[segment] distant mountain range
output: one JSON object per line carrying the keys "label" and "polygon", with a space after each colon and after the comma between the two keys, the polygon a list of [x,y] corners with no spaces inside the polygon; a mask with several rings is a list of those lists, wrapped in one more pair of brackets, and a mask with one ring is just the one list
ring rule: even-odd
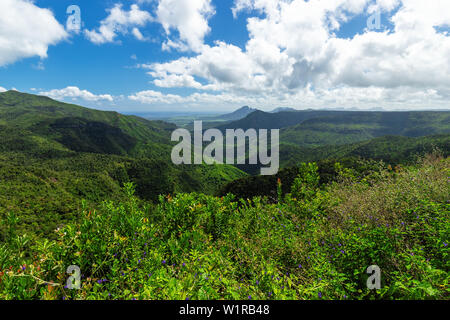
{"label": "distant mountain range", "polygon": [[[25,156],[30,161],[39,159],[68,161],[66,170],[75,170],[86,165],[87,158],[95,158],[105,163],[105,169],[108,162],[113,167],[122,167],[121,179],[107,182],[120,184],[123,179],[134,181],[140,186],[138,190],[141,196],[148,198],[156,198],[163,189],[165,193],[184,191],[200,191],[212,193],[219,185],[245,174],[232,166],[176,166],[172,164],[170,155],[173,144],[170,140],[171,133],[176,129],[175,125],[161,121],[151,121],[135,116],[95,110],[53,100],[47,97],[22,93],[15,91],[9,91],[0,94],[0,153],[7,157],[15,157],[18,153]],[[111,177],[116,174],[110,172]]]}
{"label": "distant mountain range", "polygon": [[231,113],[225,114],[217,117],[218,120],[222,120],[233,121],[238,120],[244,118],[251,113],[257,110],[258,109],[254,109],[247,106],[244,106],[235,111]]}
{"label": "distant mountain range", "polygon": [[[136,160],[143,159],[152,159],[153,163],[166,163],[165,169],[170,180],[171,190],[195,190],[205,188],[212,190],[217,182],[210,176],[214,176],[225,181],[244,174],[232,166],[223,166],[224,173],[207,165],[201,170],[195,166],[180,169],[169,162],[172,143],[170,139],[171,132],[176,129],[175,125],[162,121],[151,121],[135,116],[127,116],[114,112],[105,112],[59,102],[45,97],[9,91],[0,94],[0,136],[3,142],[0,146],[0,152],[22,152],[34,157],[63,157],[86,153],[126,157]],[[318,148],[333,150],[341,146],[354,144],[389,135],[415,138],[431,135],[450,135],[450,112],[425,111],[421,112],[380,112],[305,110],[301,111],[290,108],[277,108],[270,112],[265,112],[245,106],[231,113],[217,116],[204,124],[204,129],[214,127],[224,131],[228,129],[280,129],[281,163],[284,165],[305,159],[304,154],[310,154],[315,150],[325,158],[331,155]],[[238,168],[250,172],[246,166]],[[396,140],[390,137],[385,143]]]}
{"label": "distant mountain range", "polygon": [[[242,119],[243,118],[256,111],[260,111],[261,110],[255,108],[251,108],[247,106],[244,106],[231,113],[225,114],[218,117],[219,119],[224,120],[229,120],[233,121]],[[287,107],[279,107],[269,112],[272,113],[284,112],[295,111],[299,111],[295,109]]]}
{"label": "distant mountain range", "polygon": [[[256,111],[262,111],[260,110],[255,108],[251,108],[247,106],[244,106],[231,113],[225,114],[218,117],[216,119],[234,121],[239,120],[244,118],[250,114]],[[295,111],[299,111],[295,109],[287,107],[279,107],[269,112],[272,113],[284,112]]]}
{"label": "distant mountain range", "polygon": [[[23,225],[36,231],[51,234],[58,224],[76,218],[71,216],[82,199],[98,203],[123,196],[122,187],[125,182],[133,182],[136,186],[136,193],[141,199],[156,200],[158,196],[182,192],[200,192],[214,194],[228,183],[228,190],[236,189],[233,181],[259,172],[259,166],[241,165],[172,165],[170,154],[174,143],[170,141],[170,135],[178,126],[164,121],[151,121],[135,116],[95,110],[56,101],[46,97],[12,91],[0,92],[0,217],[10,211],[20,211],[24,218]],[[307,161],[319,161],[332,158],[360,158],[385,160],[394,164],[411,160],[418,154],[430,153],[436,146],[448,156],[450,149],[450,112],[380,112],[296,110],[281,108],[268,112],[244,107],[232,113],[209,118],[204,128],[213,126],[220,129],[280,129],[280,153],[281,169]],[[260,178],[252,177],[237,184],[244,190],[258,189]],[[194,121],[188,117],[185,121]]]}
{"label": "distant mountain range", "polygon": [[[280,161],[282,167],[293,165],[301,161],[314,161],[331,157],[338,157],[350,156],[381,159],[394,162],[410,158],[414,152],[421,153],[432,150],[434,145],[445,151],[450,149],[448,144],[450,133],[450,111],[407,111],[399,112],[377,111],[300,110],[289,108],[277,108],[270,112],[244,107],[232,113],[218,117],[211,121],[203,121],[203,129],[217,128],[225,134],[226,129],[280,129]],[[259,173],[259,166],[237,165],[239,169],[251,174]],[[408,140],[402,138],[420,138],[434,134],[434,137],[421,140]],[[185,127],[192,130],[192,122]],[[369,148],[364,143],[373,141]],[[224,121],[228,118],[239,118],[231,121]],[[358,146],[358,142],[365,145]]]}
{"label": "distant mountain range", "polygon": [[299,111],[293,108],[285,107],[279,107],[271,111],[269,112],[271,113],[286,112],[295,111]]}
{"label": "distant mountain range", "polygon": [[[210,114],[176,114],[178,113],[170,114],[147,114],[142,116],[148,119],[158,119],[166,121],[178,125],[176,126],[185,127],[191,129],[193,128],[193,121],[203,121],[204,125],[204,128],[210,128],[218,126],[227,122],[236,121],[242,119],[246,117],[252,113],[260,110],[255,108],[251,108],[247,106],[244,106],[230,113],[216,115]],[[279,107],[269,112],[274,113],[290,111],[297,111],[292,108]]]}
{"label": "distant mountain range", "polygon": [[[450,149],[450,112],[446,111],[396,112],[328,111],[283,111],[276,113],[263,112],[258,110],[253,112],[243,119],[221,124],[216,127],[225,133],[226,129],[280,129],[280,161],[281,167],[291,166],[303,161],[315,161],[332,157],[338,158],[348,156],[382,159],[388,161],[396,162],[410,158],[415,151],[419,154],[432,151],[433,145],[448,153]],[[256,174],[259,170],[259,165],[242,165],[237,167],[251,174]],[[421,140],[415,140],[399,139],[404,137],[415,138],[425,137],[431,135],[438,135],[433,138]],[[359,147],[358,143],[365,143],[369,141],[375,141],[369,148],[364,144]],[[356,151],[355,146],[362,152]]]}
{"label": "distant mountain range", "polygon": [[[395,135],[411,137],[416,137],[434,134],[450,133],[450,112],[444,111],[375,112],[365,111],[329,111],[312,110],[308,111],[284,111],[276,113],[270,113],[256,110],[244,118],[217,126],[222,131],[228,129],[281,129],[282,140],[293,144],[315,146],[327,144],[342,144],[365,140],[386,135]],[[347,137],[347,141],[336,141],[336,136]],[[325,136],[327,133],[332,136]]]}

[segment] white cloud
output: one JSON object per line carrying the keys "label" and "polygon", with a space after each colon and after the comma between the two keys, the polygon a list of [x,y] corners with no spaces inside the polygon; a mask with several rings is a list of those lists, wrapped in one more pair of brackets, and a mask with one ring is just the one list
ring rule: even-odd
{"label": "white cloud", "polygon": [[155,85],[159,86],[160,87],[170,88],[175,87],[188,87],[192,88],[201,89],[202,85],[198,82],[192,76],[188,75],[182,75],[170,74],[172,75],[168,75],[161,80],[158,79],[154,81]]}
{"label": "white cloud", "polygon": [[379,0],[374,3],[370,5],[368,9],[368,13],[373,13],[377,11],[385,11],[389,12],[393,10],[401,4],[401,0]]}
{"label": "white cloud", "polygon": [[170,104],[177,103],[181,103],[183,99],[180,96],[176,95],[165,95],[160,92],[151,90],[146,90],[148,91],[142,91],[128,97],[131,100],[136,101],[147,104],[158,103]]}
{"label": "white cloud", "polygon": [[138,28],[134,27],[132,30],[132,34],[134,35],[137,40],[144,41],[146,39],[143,35]]}
{"label": "white cloud", "polygon": [[1,92],[5,92],[8,90],[2,87],[0,87],[0,94]]}
{"label": "white cloud", "polygon": [[210,32],[210,28],[208,24],[208,19],[215,14],[215,12],[210,0],[160,0],[156,12],[156,20],[161,23],[168,37],[170,37],[174,28],[178,33],[178,37],[173,40],[169,38],[163,45],[164,49],[174,48],[181,51],[191,50],[197,52],[201,51],[203,45],[204,37]]}
{"label": "white cloud", "polygon": [[52,89],[54,90],[40,92],[39,95],[47,96],[58,100],[62,100],[66,98],[78,99],[82,99],[88,101],[98,101],[103,100],[111,102],[114,100],[112,96],[108,94],[104,94],[98,95],[92,93],[86,90],[81,90],[77,87],[73,86],[69,86],[63,89]]}
{"label": "white cloud", "polygon": [[139,40],[145,40],[145,38],[137,27],[142,27],[153,20],[153,19],[149,12],[140,9],[138,5],[136,4],[131,5],[130,10],[126,11],[122,9],[122,4],[116,4],[114,7],[108,10],[109,14],[105,19],[101,21],[98,30],[85,30],[86,37],[92,42],[96,44],[102,44],[114,41],[118,33],[124,34],[128,33],[130,28],[132,28],[132,34]]}
{"label": "white cloud", "polygon": [[[253,82],[259,82],[257,75],[258,72],[264,72],[261,68],[236,46],[227,44],[223,42],[218,42],[213,47],[205,45],[202,51],[198,56],[191,58],[183,58],[168,63],[145,65],[141,67],[150,69],[149,74],[155,78],[154,84],[163,87],[188,87],[200,89],[219,90],[228,88],[236,85],[248,89],[257,89],[257,85]],[[209,84],[204,86],[194,79],[197,77],[207,80]]]}
{"label": "white cloud", "polygon": [[[450,26],[450,0],[425,1],[421,0],[338,0],[315,1],[297,0],[236,0],[233,12],[236,16],[244,10],[251,15],[247,21],[249,39],[244,49],[219,41],[213,46],[204,45],[202,40],[178,42],[166,44],[170,46],[183,45],[196,48],[197,56],[185,57],[165,63],[155,63],[143,66],[153,78],[153,84],[163,88],[180,87],[217,91],[227,96],[237,95],[251,102],[259,103],[258,95],[264,97],[263,105],[268,101],[278,105],[285,103],[289,105],[298,104],[309,107],[303,103],[307,101],[313,106],[348,105],[363,107],[374,103],[389,108],[398,108],[402,105],[414,107],[449,107],[450,79],[450,34],[436,31],[435,27]],[[357,15],[369,16],[378,10],[391,21],[393,27],[389,30],[360,30],[359,34],[345,38],[335,36],[342,26]],[[186,98],[182,101],[192,102],[192,98]],[[167,29],[177,24],[171,23]],[[251,14],[258,10],[258,15]]]}
{"label": "white cloud", "polygon": [[178,105],[182,104],[186,107],[204,107],[209,104],[218,104],[222,107],[225,106],[245,104],[246,102],[250,101],[248,97],[240,97],[235,95],[224,93],[220,94],[194,93],[187,96],[183,96],[171,94],[163,94],[162,92],[151,90],[136,92],[135,94],[128,96],[128,99],[139,102],[143,104],[158,105]]}
{"label": "white cloud", "polygon": [[0,0],[0,67],[24,58],[38,56],[42,59],[47,57],[48,46],[57,44],[68,36],[62,25],[58,23],[51,11],[47,9],[40,8],[30,1],[26,0]]}
{"label": "white cloud", "polygon": [[32,65],[32,66],[34,69],[42,71],[45,70],[45,67],[43,62],[41,61],[40,61],[36,64]]}
{"label": "white cloud", "polygon": [[307,87],[299,90],[294,94],[276,95],[266,92],[241,94],[241,95],[225,92],[215,94],[207,93],[196,93],[186,96],[167,94],[157,91],[151,90],[138,92],[127,97],[131,100],[146,106],[161,106],[181,107],[187,110],[202,110],[206,111],[217,110],[233,110],[239,106],[248,105],[264,110],[271,110],[276,106],[293,107],[299,109],[315,109],[328,108],[333,109],[352,108],[365,109],[382,108],[394,110],[402,110],[406,109],[415,110],[438,109],[448,109],[448,100],[450,93],[447,93],[447,97],[441,95],[435,90],[419,90],[403,87],[388,89],[376,87],[358,88],[345,87],[329,89],[314,89]]}

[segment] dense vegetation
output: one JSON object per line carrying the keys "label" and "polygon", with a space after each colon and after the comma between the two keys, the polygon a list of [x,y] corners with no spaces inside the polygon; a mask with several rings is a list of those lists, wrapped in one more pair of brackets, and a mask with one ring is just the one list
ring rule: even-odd
{"label": "dense vegetation", "polygon": [[[105,201],[97,211],[84,204],[81,209],[82,220],[78,223],[72,223],[56,230],[57,240],[40,240],[28,250],[28,237],[14,232],[18,217],[10,216],[1,222],[9,233],[6,243],[0,245],[0,298],[7,299],[281,299],[448,299],[449,264],[448,253],[450,204],[448,200],[449,191],[450,159],[430,156],[414,166],[391,169],[375,168],[361,179],[337,163],[335,167],[340,172],[338,181],[320,186],[317,166],[312,163],[302,165],[288,195],[282,195],[279,181],[278,203],[270,204],[267,199],[259,197],[249,200],[236,200],[231,194],[221,198],[195,193],[161,196],[157,205],[142,202],[133,195],[133,185],[126,183],[125,192],[126,199],[120,202]],[[366,286],[366,267],[376,264],[382,270],[382,289],[369,291]],[[82,275],[80,290],[70,290],[66,285],[66,268],[71,265],[80,266]]]}
{"label": "dense vegetation", "polygon": [[[443,134],[429,136],[419,137],[385,136],[365,141],[342,145],[327,145],[315,147],[300,147],[292,144],[280,143],[280,164],[281,168],[295,167],[298,163],[305,162],[310,162],[331,159],[346,159],[350,158],[372,160],[382,160],[387,163],[394,166],[398,164],[410,164],[416,162],[417,157],[432,152],[437,149],[441,150],[445,156],[450,155],[450,134]],[[260,169],[260,165],[247,165],[238,165],[237,167],[246,172],[253,175],[258,173]]]}
{"label": "dense vegetation", "polygon": [[388,135],[392,135],[410,137],[418,137],[435,134],[450,133],[450,112],[340,112],[333,114],[328,114],[306,120],[299,124],[282,130],[280,140],[283,142],[292,144],[302,147],[312,147],[324,145],[340,145],[353,143]]}
{"label": "dense vegetation", "polygon": [[[417,156],[432,152],[435,147],[447,153],[450,148],[450,112],[446,111],[438,112],[380,112],[307,110],[303,111],[282,111],[274,113],[269,113],[257,110],[243,118],[222,124],[214,124],[225,134],[225,129],[280,129],[280,164],[282,168],[291,167],[303,162],[317,161],[325,159],[339,159],[352,157],[368,159],[383,160],[392,164],[414,162]],[[237,165],[240,169],[251,175],[260,174],[260,165]],[[211,127],[210,123],[203,126],[204,131]]]}
{"label": "dense vegetation", "polygon": [[[283,196],[291,191],[291,187],[298,175],[301,166],[292,166],[280,170],[276,175],[268,176],[250,176],[235,180],[225,185],[218,191],[217,195],[224,196],[230,193],[234,194],[237,198],[250,199],[259,196],[266,196],[272,203],[278,201],[278,192],[281,190]],[[371,160],[367,160],[351,158],[342,158],[338,160],[334,159],[327,159],[321,160],[316,163],[319,177],[319,185],[325,185],[334,181],[338,181],[340,172],[343,168],[352,172],[354,176],[361,179],[372,173],[373,170],[377,170],[381,167],[387,168],[388,164]],[[280,190],[278,189],[277,180],[283,181]],[[338,161],[341,167],[335,166]]]}
{"label": "dense vegetation", "polygon": [[[450,171],[449,113],[427,112],[390,114],[376,113],[346,113],[319,111],[265,113],[257,111],[234,123],[242,128],[283,128],[280,152],[282,171],[271,177],[247,176],[257,172],[257,166],[174,166],[170,160],[171,143],[170,134],[176,127],[164,122],[94,110],[58,102],[48,98],[8,91],[0,94],[0,274],[0,299],[333,299],[448,298],[448,263]],[[371,291],[366,288],[366,268],[374,263],[382,269],[382,290]],[[83,273],[81,290],[68,290],[66,268],[71,265],[78,265]]]}
{"label": "dense vegetation", "polygon": [[332,145],[338,143],[343,144],[365,140],[386,135],[397,135],[415,137],[450,132],[450,111],[434,112],[374,112],[352,111],[336,111],[306,110],[304,111],[285,111],[274,113],[269,113],[261,111],[254,111],[244,118],[224,124],[218,127],[222,130],[239,128],[244,129],[281,129],[281,142],[290,143],[300,146],[316,146],[325,144]]}
{"label": "dense vegetation", "polygon": [[[199,191],[209,194],[216,192],[221,185],[246,175],[233,166],[176,166],[171,163],[170,158],[171,147],[170,134],[175,126],[158,121],[149,121],[133,116],[126,116],[113,112],[98,111],[55,101],[48,98],[10,91],[0,94],[0,198],[0,219],[5,220],[9,212],[21,216],[21,222],[17,227],[20,232],[28,232],[31,237],[40,236],[53,237],[53,230],[58,226],[79,217],[77,210],[82,199],[97,204],[107,199],[113,200],[122,198],[121,189],[124,183],[131,182],[137,184],[136,195],[143,199],[156,201],[160,194]],[[0,241],[5,240],[5,230],[0,227]]]}

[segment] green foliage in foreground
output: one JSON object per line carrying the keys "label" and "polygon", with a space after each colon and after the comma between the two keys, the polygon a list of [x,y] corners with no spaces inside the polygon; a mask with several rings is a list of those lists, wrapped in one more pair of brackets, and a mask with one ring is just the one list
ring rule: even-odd
{"label": "green foliage in foreground", "polygon": [[[161,197],[157,205],[144,204],[134,196],[134,187],[130,183],[125,186],[126,200],[120,203],[105,202],[100,210],[90,210],[86,204],[82,205],[81,221],[56,230],[58,239],[54,241],[42,240],[29,250],[28,236],[15,233],[17,218],[11,214],[2,222],[9,233],[7,243],[0,244],[0,299],[448,299],[449,289],[449,198],[450,158],[428,157],[416,166],[407,168],[383,169],[361,179],[354,177],[352,171],[336,165],[341,174],[341,180],[321,187],[316,164],[303,164],[289,194],[283,195],[279,181],[279,203],[271,204],[264,198],[236,201],[231,194],[221,198],[195,193]],[[370,291],[366,286],[366,267],[376,264],[382,270],[382,289]],[[69,265],[78,265],[82,271],[81,290],[70,290],[65,287],[68,276],[65,272]]]}
{"label": "green foliage in foreground", "polygon": [[[206,194],[211,193],[225,183],[244,176],[242,172],[232,166],[171,166],[157,159],[136,159],[122,156],[87,153],[78,153],[68,156],[49,159],[41,159],[32,157],[19,153],[0,153],[0,220],[5,219],[8,213],[13,213],[21,218],[17,228],[20,233],[27,233],[32,238],[38,237],[55,238],[53,230],[62,224],[73,222],[79,219],[80,200],[84,199],[93,205],[98,204],[105,200],[119,201],[123,199],[122,187],[124,183],[131,181],[136,184],[136,194],[139,198],[149,201],[157,201],[160,194],[166,194],[178,192],[191,192],[201,190]],[[0,224],[0,244],[5,238],[5,229]]]}

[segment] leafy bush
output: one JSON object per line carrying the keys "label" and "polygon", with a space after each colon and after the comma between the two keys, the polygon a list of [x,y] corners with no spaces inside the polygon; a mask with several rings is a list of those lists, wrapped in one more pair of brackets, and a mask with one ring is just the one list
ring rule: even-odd
{"label": "leafy bush", "polygon": [[[31,248],[26,236],[15,234],[0,246],[0,299],[449,299],[449,264],[448,253],[450,204],[448,199],[449,191],[450,160],[430,155],[415,166],[380,170],[370,175],[360,176],[335,164],[340,177],[328,185],[320,185],[317,164],[303,164],[289,194],[282,195],[280,180],[278,203],[273,203],[266,197],[256,197],[251,200],[236,199],[230,194],[220,198],[197,193],[160,196],[157,204],[145,203],[134,195],[134,184],[125,184],[122,201],[105,201],[99,208],[91,208],[88,202],[82,203],[79,221],[55,230],[56,240],[40,239]],[[377,290],[368,290],[366,268],[377,264],[381,270],[382,288]],[[82,287],[72,291],[67,285],[67,266],[80,266]],[[4,230],[14,232],[15,218],[11,215],[8,220],[2,220]]]}

